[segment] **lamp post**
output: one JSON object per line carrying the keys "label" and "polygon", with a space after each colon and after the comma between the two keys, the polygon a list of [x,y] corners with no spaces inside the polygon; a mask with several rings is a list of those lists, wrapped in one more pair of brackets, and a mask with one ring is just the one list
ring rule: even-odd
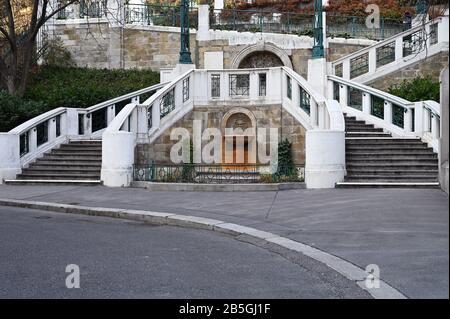
{"label": "lamp post", "polygon": [[190,49],[189,28],[189,0],[181,0],[180,9],[180,46],[181,44],[179,63],[182,64],[192,64]]}
{"label": "lamp post", "polygon": [[323,15],[322,0],[314,0],[314,44],[312,52],[312,58],[315,59],[322,58],[324,57],[323,34],[323,21],[322,19]]}

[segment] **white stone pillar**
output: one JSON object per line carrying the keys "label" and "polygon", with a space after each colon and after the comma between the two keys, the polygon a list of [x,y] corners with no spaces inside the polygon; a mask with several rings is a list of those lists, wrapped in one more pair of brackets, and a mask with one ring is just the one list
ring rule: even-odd
{"label": "white stone pillar", "polygon": [[415,102],[414,105],[414,131],[416,136],[421,137],[422,137],[424,129],[424,113],[423,102]]}
{"label": "white stone pillar", "polygon": [[369,69],[368,73],[370,74],[375,73],[376,69],[376,48],[373,48],[369,50],[368,59]]}
{"label": "white stone pillar", "polygon": [[210,40],[209,31],[209,5],[205,4],[203,4],[198,6],[198,30],[196,34],[196,37],[198,41],[206,41]]}
{"label": "white stone pillar", "polygon": [[308,83],[320,94],[325,96],[326,92],[327,82],[327,63],[325,58],[318,59],[308,59]]}
{"label": "white stone pillar", "polygon": [[339,84],[339,95],[340,101],[338,102],[342,105],[340,106],[348,106],[348,89],[347,85],[341,84]]}
{"label": "white stone pillar", "polygon": [[55,118],[48,120],[48,140],[49,142],[55,140],[56,138],[56,118]]}
{"label": "white stone pillar", "polygon": [[371,113],[371,96],[369,93],[363,92],[362,105],[362,112],[365,114],[370,115]]}
{"label": "white stone pillar", "polygon": [[347,59],[342,62],[342,77],[345,79],[350,79],[350,59]]}
{"label": "white stone pillar", "polygon": [[407,109],[407,110],[404,114],[404,130],[406,133],[410,133],[412,130],[412,113],[411,109]]}
{"label": "white stone pillar", "polygon": [[[448,195],[449,191],[449,120],[448,122],[449,114],[449,68],[447,67],[441,72],[440,79],[441,84],[440,97],[440,101],[442,101],[440,105],[440,112],[441,120],[440,128],[439,151],[439,179],[441,187]],[[447,29],[448,27],[448,13],[447,15]],[[447,40],[448,38],[448,32],[447,34]]]}
{"label": "white stone pillar", "polygon": [[66,110],[65,127],[66,128],[65,132],[68,137],[73,137],[78,135],[78,111],[73,108],[69,108]]}
{"label": "white stone pillar", "polygon": [[384,121],[388,123],[388,124],[392,124],[392,103],[385,101],[384,104]]}
{"label": "white stone pillar", "polygon": [[159,128],[160,122],[160,104],[161,98],[157,98],[159,99],[156,99],[152,106],[152,129],[154,129]]}
{"label": "white stone pillar", "polygon": [[344,180],[345,172],[345,131],[320,130],[309,130],[306,132],[305,145],[305,181],[308,188],[334,188],[336,183]]}
{"label": "white stone pillar", "polygon": [[222,10],[224,7],[224,0],[214,0],[214,10]]}
{"label": "white stone pillar", "polygon": [[109,125],[114,119],[116,115],[115,112],[115,105],[112,105],[107,107],[107,125]]}
{"label": "white stone pillar", "polygon": [[4,179],[15,179],[17,174],[21,173],[20,154],[20,139],[19,134],[4,133],[0,133],[0,184],[2,184]]}
{"label": "white stone pillar", "polygon": [[402,59],[403,57],[403,37],[401,36],[395,39],[395,61],[398,61]]}
{"label": "white stone pillar", "polygon": [[134,152],[136,137],[134,132],[117,131],[112,133],[106,132],[102,135],[102,158],[101,179],[105,186],[116,187],[125,187],[129,186],[133,178]]}

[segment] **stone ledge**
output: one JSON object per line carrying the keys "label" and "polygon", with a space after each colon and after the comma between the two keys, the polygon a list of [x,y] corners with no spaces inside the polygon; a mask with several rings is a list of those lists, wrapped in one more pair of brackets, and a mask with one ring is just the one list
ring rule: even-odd
{"label": "stone ledge", "polygon": [[189,191],[212,192],[240,192],[249,191],[253,192],[258,191],[276,191],[298,189],[306,189],[306,183],[270,183],[264,184],[260,183],[238,184],[212,184],[190,183],[162,183],[154,182],[134,181],[130,183],[132,188],[144,188],[150,191]]}

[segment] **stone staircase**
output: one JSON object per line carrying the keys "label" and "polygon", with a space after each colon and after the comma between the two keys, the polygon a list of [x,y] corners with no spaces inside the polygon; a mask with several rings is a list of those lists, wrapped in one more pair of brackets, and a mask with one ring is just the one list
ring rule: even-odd
{"label": "stone staircase", "polygon": [[345,115],[346,131],[346,166],[347,174],[343,183],[336,183],[338,188],[349,187],[438,187],[438,158],[436,153],[418,138],[394,138],[391,134],[355,118]]}
{"label": "stone staircase", "polygon": [[70,184],[83,185],[90,185],[101,184],[100,176],[102,157],[102,144],[101,140],[79,140],[71,141],[66,144],[62,144],[59,148],[53,149],[42,157],[38,159],[27,168],[22,169],[22,173],[17,175],[16,180],[6,180],[5,184],[45,184],[72,185]]}

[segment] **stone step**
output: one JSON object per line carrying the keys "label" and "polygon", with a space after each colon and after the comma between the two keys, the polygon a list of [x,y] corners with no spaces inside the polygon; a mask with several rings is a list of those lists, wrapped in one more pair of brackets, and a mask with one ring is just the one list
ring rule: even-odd
{"label": "stone step", "polygon": [[55,149],[57,150],[52,150],[50,154],[53,155],[62,155],[74,157],[81,156],[97,156],[101,157],[101,151],[82,150],[82,151],[67,150]]}
{"label": "stone step", "polygon": [[73,160],[76,161],[101,161],[102,157],[101,154],[94,153],[96,154],[94,155],[85,154],[71,155],[66,153],[62,153],[58,154],[59,153],[47,153],[41,158],[39,160],[44,159],[42,160],[61,161]]}
{"label": "stone step", "polygon": [[390,150],[397,151],[410,151],[427,150],[431,150],[432,152],[432,148],[429,147],[425,144],[391,144],[393,145],[388,144],[384,144],[380,145],[376,144],[370,145],[372,144],[346,144],[346,150],[350,151],[357,150],[361,150],[377,152],[381,150],[385,150],[386,151]]}
{"label": "stone step", "polygon": [[30,163],[30,167],[35,165],[40,166],[68,166],[91,167],[89,166],[97,167],[101,167],[101,160],[92,161],[70,160],[52,160],[38,159],[37,161],[31,164]]}
{"label": "stone step", "polygon": [[357,181],[362,182],[370,180],[371,181],[397,181],[421,182],[419,181],[435,182],[439,181],[437,177],[426,175],[376,175],[359,174],[359,175],[346,176],[344,181]]}
{"label": "stone step", "polygon": [[366,138],[358,137],[360,138],[353,137],[351,138],[347,137],[346,140],[346,144],[349,145],[405,145],[422,145],[426,146],[427,144],[423,142],[419,139],[403,139],[387,137],[385,138],[380,138],[374,137],[370,138]]}
{"label": "stone step", "polygon": [[363,154],[367,154],[369,153],[374,155],[372,156],[399,155],[427,155],[434,154],[432,148],[416,148],[412,149],[386,148],[387,147],[382,148],[360,147],[350,147],[346,149],[346,156],[358,155]]}
{"label": "stone step", "polygon": [[420,169],[421,168],[426,169],[431,168],[438,169],[437,160],[431,163],[427,163],[423,161],[411,160],[413,161],[394,161],[388,162],[376,161],[372,162],[370,161],[347,161],[346,165],[347,169],[352,168],[385,168],[390,169],[403,168],[407,169],[414,168]]}
{"label": "stone step", "polygon": [[96,166],[90,167],[82,166],[76,167],[78,166],[58,166],[54,165],[52,166],[34,165],[34,166],[27,168],[22,169],[23,174],[32,173],[44,173],[48,172],[57,173],[77,173],[81,174],[90,173],[96,173],[100,174],[101,166]]}
{"label": "stone step", "polygon": [[439,182],[425,182],[415,181],[405,182],[407,181],[401,182],[383,181],[363,182],[354,181],[352,182],[342,182],[336,183],[336,188],[439,188]]}
{"label": "stone step", "polygon": [[346,153],[346,160],[358,160],[365,161],[369,160],[378,161],[387,160],[385,161],[397,160],[401,161],[402,160],[430,160],[437,161],[438,159],[437,154],[430,152],[414,154],[415,153],[410,153],[406,154],[402,152],[384,154],[368,152],[369,153]]}
{"label": "stone step", "polygon": [[102,140],[72,140],[67,144],[94,144],[98,145],[99,143],[100,145],[102,144]]}
{"label": "stone step", "polygon": [[101,152],[103,147],[95,145],[89,146],[79,145],[81,146],[67,145],[61,145],[60,148],[54,150],[65,151],[84,152],[88,151],[90,152],[94,151]]}
{"label": "stone step", "polygon": [[436,177],[437,179],[438,174],[438,170],[434,170],[430,169],[429,170],[417,169],[391,169],[393,170],[385,169],[347,169],[347,177],[364,176],[369,176],[373,177],[382,176],[391,176],[395,177],[399,176],[421,176]]}
{"label": "stone step", "polygon": [[382,132],[346,132],[346,138],[359,137],[364,137],[368,138],[373,137],[391,137],[391,135],[390,133]]}
{"label": "stone step", "polygon": [[382,128],[363,127],[348,127],[346,126],[345,130],[347,133],[352,132],[384,132]]}
{"label": "stone step", "polygon": [[62,173],[40,173],[28,172],[25,174],[19,174],[16,179],[30,179],[53,180],[51,179],[60,180],[68,180],[66,179],[72,180],[70,179],[77,180],[100,180],[100,174],[92,173],[94,174]]}
{"label": "stone step", "polygon": [[5,180],[5,184],[10,185],[73,185],[86,186],[101,185],[102,183],[99,179],[97,180],[69,180],[71,179],[64,180],[60,180],[54,179],[50,180],[28,179],[17,179],[15,180]]}
{"label": "stone step", "polygon": [[438,159],[430,158],[432,159],[402,158],[360,158],[346,157],[346,165],[363,165],[367,164],[368,165],[372,164],[385,165],[395,164],[402,165],[416,165],[427,164],[438,165]]}

